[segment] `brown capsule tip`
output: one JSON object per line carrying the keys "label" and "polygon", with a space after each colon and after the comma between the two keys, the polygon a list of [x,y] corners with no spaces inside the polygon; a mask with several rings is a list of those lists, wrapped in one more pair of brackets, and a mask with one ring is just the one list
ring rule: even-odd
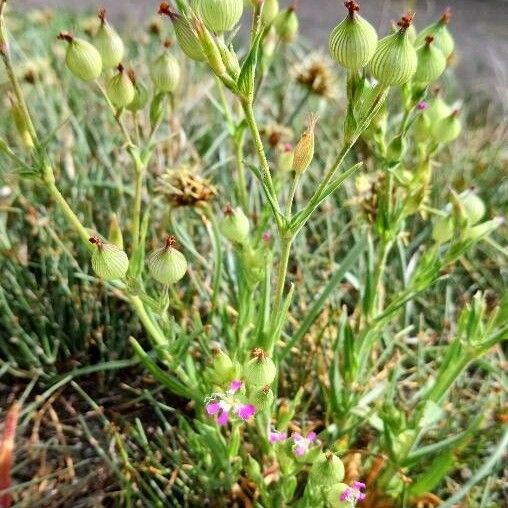
{"label": "brown capsule tip", "polygon": [[355,13],[360,11],[360,6],[356,1],[352,0],[348,0],[344,2],[344,5],[349,12],[350,17],[354,17]]}
{"label": "brown capsule tip", "polygon": [[413,21],[415,16],[415,12],[408,11],[401,19],[397,24],[403,31],[407,30],[411,25]]}
{"label": "brown capsule tip", "polygon": [[165,241],[164,248],[167,250],[169,250],[175,247],[177,243],[176,238],[172,235],[168,235]]}
{"label": "brown capsule tip", "polygon": [[327,451],[325,454],[326,460],[331,461],[333,459],[334,455],[331,451]]}
{"label": "brown capsule tip", "polygon": [[133,68],[129,68],[127,72],[127,74],[129,78],[134,85],[136,84],[136,74]]}
{"label": "brown capsule tip", "polygon": [[265,395],[269,393],[271,389],[270,386],[271,385],[267,385],[263,386],[262,390]]}
{"label": "brown capsule tip", "polygon": [[460,114],[460,110],[458,109],[456,109],[452,111],[451,116],[453,118],[457,118]]}
{"label": "brown capsule tip", "polygon": [[122,63],[119,63],[117,67],[117,71],[121,74],[123,73],[125,69]]}
{"label": "brown capsule tip", "polygon": [[105,8],[100,8],[98,12],[98,17],[101,22],[101,23],[105,23],[106,19],[106,16],[107,12]]}
{"label": "brown capsule tip", "polygon": [[170,39],[166,39],[163,44],[164,48],[168,49],[171,48],[172,44],[172,41]]}
{"label": "brown capsule tip", "polygon": [[211,347],[211,351],[214,356],[220,355],[219,354],[223,351],[218,343],[214,343]]}
{"label": "brown capsule tip", "polygon": [[164,15],[169,17],[173,21],[177,19],[178,18],[178,14],[176,12],[172,11],[169,3],[167,2],[162,2],[160,5],[158,13],[160,15]]}
{"label": "brown capsule tip", "polygon": [[310,112],[307,118],[307,128],[308,132],[313,132],[319,119],[319,115],[314,112]]}
{"label": "brown capsule tip", "polygon": [[263,349],[259,348],[256,348],[252,350],[251,354],[251,358],[256,359],[259,361],[264,360],[262,359],[266,358],[266,353]]}
{"label": "brown capsule tip", "polygon": [[428,35],[425,37],[425,41],[427,45],[430,45],[434,40],[434,36],[432,35]]}
{"label": "brown capsule tip", "polygon": [[447,7],[443,13],[443,14],[440,21],[444,24],[449,24],[451,19],[452,13],[452,11],[450,7]]}
{"label": "brown capsule tip", "polygon": [[58,40],[62,40],[70,43],[74,40],[74,36],[71,33],[67,32],[60,32],[58,36],[57,37]]}
{"label": "brown capsule tip", "polygon": [[223,212],[226,217],[230,217],[235,215],[235,212],[230,202],[225,207],[223,211]]}
{"label": "brown capsule tip", "polygon": [[93,236],[89,238],[89,242],[92,244],[97,246],[98,248],[102,248],[104,244],[104,242],[97,236]]}

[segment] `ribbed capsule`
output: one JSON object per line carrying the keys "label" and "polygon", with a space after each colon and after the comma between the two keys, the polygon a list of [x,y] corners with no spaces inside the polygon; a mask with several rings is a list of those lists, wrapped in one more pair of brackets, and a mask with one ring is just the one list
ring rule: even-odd
{"label": "ribbed capsule", "polygon": [[148,265],[151,276],[160,283],[168,285],[174,284],[183,278],[187,270],[188,265],[185,257],[180,251],[175,248],[176,239],[170,235],[165,242],[164,246],[153,251],[148,258]]}
{"label": "ribbed capsule", "polygon": [[417,54],[418,62],[416,71],[413,80],[416,83],[425,86],[437,80],[443,73],[446,67],[446,60],[441,50],[437,48],[433,42],[435,38],[431,35],[426,37],[426,43],[417,50]]}
{"label": "ribbed capsule", "polygon": [[441,50],[445,58],[448,59],[453,53],[455,46],[454,40],[448,29],[448,27],[451,17],[451,12],[448,8],[444,13],[440,20],[426,27],[418,34],[416,42],[417,46],[423,45],[427,36],[432,35],[434,38],[434,43],[437,48]]}
{"label": "ribbed capsule", "polygon": [[462,130],[462,125],[459,116],[459,111],[454,111],[448,116],[432,124],[431,129],[432,135],[436,142],[446,144],[450,143],[459,137]]}
{"label": "ribbed capsule", "polygon": [[245,381],[248,387],[261,387],[272,384],[276,376],[276,367],[273,361],[268,356],[266,352],[259,348],[255,348],[251,353],[251,358],[244,366],[243,372]]}
{"label": "ribbed capsule", "polygon": [[342,461],[333,452],[325,452],[327,453],[322,453],[314,463],[310,471],[309,480],[314,486],[327,487],[331,487],[344,479],[345,470]]}
{"label": "ribbed capsule", "polygon": [[241,244],[247,243],[250,229],[250,224],[248,219],[241,208],[232,208],[231,205],[227,205],[224,211],[224,218],[221,225],[221,229],[224,236],[229,240],[236,243]]}
{"label": "ribbed capsule", "polygon": [[232,30],[238,23],[242,15],[244,5],[242,0],[194,0],[194,10],[200,15],[208,29],[217,33],[222,33]]}
{"label": "ribbed capsule", "polygon": [[294,149],[292,168],[297,174],[301,174],[307,170],[313,160],[315,148],[315,128],[318,117],[314,113],[309,116],[307,127]]}
{"label": "ribbed capsule", "polygon": [[120,63],[117,69],[118,71],[109,81],[106,88],[107,94],[111,102],[117,109],[121,109],[129,105],[134,100],[135,94],[135,87],[124,68]]}
{"label": "ribbed capsule", "polygon": [[121,249],[109,243],[107,243],[97,236],[94,236],[89,240],[94,246],[91,260],[93,269],[97,276],[106,281],[121,279],[125,278],[129,265],[129,261],[126,253]]}
{"label": "ribbed capsule", "polygon": [[58,39],[68,42],[65,61],[68,68],[76,77],[86,82],[94,81],[101,75],[102,69],[102,62],[101,55],[95,47],[87,41],[77,38],[66,32],[59,33]]}
{"label": "ribbed capsule", "polygon": [[135,112],[142,110],[146,105],[148,101],[149,95],[148,91],[146,87],[143,83],[138,80],[133,70],[131,68],[128,72],[129,79],[130,79],[134,87],[135,93],[134,98],[131,103],[127,106],[128,111]]}
{"label": "ribbed capsule", "polygon": [[265,0],[263,7],[262,16],[262,22],[266,25],[272,24],[275,20],[279,12],[280,8],[279,4],[279,0]]}
{"label": "ribbed capsule", "polygon": [[408,36],[407,30],[411,24],[413,18],[412,14],[408,14],[399,22],[400,30],[395,34],[390,35],[380,40],[376,50],[369,64],[369,68],[372,75],[382,84],[386,86],[399,86],[405,84],[411,79],[415,72],[417,67],[417,58],[416,51]]}
{"label": "ribbed capsule", "polygon": [[170,6],[167,2],[163,2],[160,6],[159,10],[159,14],[168,16],[172,21],[176,37],[180,47],[184,54],[193,60],[201,62],[206,61],[206,57],[202,49],[198,38],[188,20],[180,14],[171,11]]}
{"label": "ribbed capsule", "polygon": [[101,24],[94,38],[94,44],[101,56],[104,69],[117,67],[123,59],[125,52],[125,47],[121,38],[114,28],[109,24],[106,18],[106,10],[102,8],[99,12],[99,17]]}
{"label": "ribbed capsule", "polygon": [[464,211],[469,224],[474,225],[481,221],[485,215],[486,211],[485,205],[483,201],[478,195],[474,189],[469,189],[469,190],[460,195],[460,200],[464,208]]}
{"label": "ribbed capsule", "polygon": [[269,385],[264,386],[255,389],[252,394],[249,398],[249,400],[259,411],[263,411],[271,407],[273,403],[274,399],[274,395]]}
{"label": "ribbed capsule", "polygon": [[299,21],[295,9],[292,7],[290,7],[286,10],[280,12],[274,22],[275,27],[277,35],[282,41],[287,43],[292,42],[295,38],[297,34],[299,27]]}
{"label": "ribbed capsule", "polygon": [[331,55],[339,64],[348,69],[352,70],[356,70],[360,69],[366,65],[372,57],[376,49],[378,39],[377,32],[371,24],[358,14],[359,6],[357,2],[353,1],[346,1],[345,5],[349,12],[345,19],[338,24],[331,33],[329,41],[329,47]]}
{"label": "ribbed capsule", "polygon": [[175,57],[170,53],[171,42],[167,40],[164,44],[165,48],[163,52],[152,64],[150,70],[150,76],[157,93],[170,93],[175,91],[179,83],[181,73],[179,64]]}

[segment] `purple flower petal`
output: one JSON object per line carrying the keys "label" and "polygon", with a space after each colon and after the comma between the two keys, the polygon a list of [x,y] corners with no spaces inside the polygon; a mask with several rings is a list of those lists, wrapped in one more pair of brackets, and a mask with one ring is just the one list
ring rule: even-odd
{"label": "purple flower petal", "polygon": [[287,434],[285,432],[281,432],[275,431],[273,432],[271,432],[269,436],[269,441],[272,443],[280,442],[285,440],[287,438]]}
{"label": "purple flower petal", "polygon": [[217,423],[221,426],[226,426],[229,420],[229,414],[228,412],[223,410],[220,414],[217,419]]}
{"label": "purple flower petal", "polygon": [[233,380],[230,384],[230,390],[233,394],[237,392],[242,386],[242,381],[240,380]]}
{"label": "purple flower petal", "polygon": [[299,433],[295,432],[293,433],[292,433],[291,437],[295,443],[296,443],[302,440],[303,438]]}
{"label": "purple flower petal", "polygon": [[243,405],[237,406],[236,413],[242,420],[246,421],[250,419],[256,412],[256,407],[250,404],[247,404]]}
{"label": "purple flower petal", "polygon": [[307,448],[305,445],[298,445],[295,447],[294,454],[300,457],[306,454]]}
{"label": "purple flower petal", "polygon": [[418,102],[417,109],[418,110],[422,111],[427,109],[428,107],[428,103],[424,101],[423,101],[419,103]]}
{"label": "purple flower petal", "polygon": [[316,440],[317,436],[318,435],[314,432],[310,432],[307,434],[307,438],[310,442],[314,442]]}
{"label": "purple flower petal", "polygon": [[367,496],[366,495],[365,493],[360,493],[358,496],[358,500],[361,501],[365,500]]}
{"label": "purple flower petal", "polygon": [[344,490],[340,496],[340,501],[346,502],[344,501],[350,501],[352,497],[352,489],[348,488]]}
{"label": "purple flower petal", "polygon": [[217,414],[220,410],[221,406],[220,407],[220,402],[211,402],[205,406],[208,415],[213,415]]}
{"label": "purple flower petal", "polygon": [[352,483],[353,488],[360,490],[363,489],[367,488],[366,487],[365,483],[357,481],[356,481]]}

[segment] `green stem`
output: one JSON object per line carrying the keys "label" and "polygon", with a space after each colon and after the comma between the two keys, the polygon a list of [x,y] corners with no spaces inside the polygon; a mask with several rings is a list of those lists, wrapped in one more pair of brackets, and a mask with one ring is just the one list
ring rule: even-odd
{"label": "green stem", "polygon": [[152,337],[157,346],[167,346],[167,340],[162,331],[159,327],[148,314],[144,305],[141,299],[138,296],[130,295],[128,297],[132,307],[136,313],[149,335]]}
{"label": "green stem", "polygon": [[291,185],[291,186],[288,197],[286,212],[286,216],[289,222],[290,218],[291,219],[293,204],[298,186],[299,182],[300,182],[301,176],[300,174],[296,174],[293,179]]}
{"label": "green stem", "polygon": [[245,137],[243,132],[234,140],[235,148],[235,152],[236,164],[238,175],[237,190],[239,202],[244,211],[248,213],[248,196],[246,178],[245,174],[244,155],[244,141]]}
{"label": "green stem", "polygon": [[133,253],[137,252],[139,246],[140,236],[141,210],[142,193],[143,187],[144,168],[136,158],[135,167],[135,183],[133,209],[132,213],[131,230],[132,251]]}
{"label": "green stem", "polygon": [[289,260],[292,244],[294,238],[293,236],[287,237],[281,237],[281,246],[280,259],[277,274],[276,281],[274,305],[274,323],[282,309],[283,294],[287,275]]}

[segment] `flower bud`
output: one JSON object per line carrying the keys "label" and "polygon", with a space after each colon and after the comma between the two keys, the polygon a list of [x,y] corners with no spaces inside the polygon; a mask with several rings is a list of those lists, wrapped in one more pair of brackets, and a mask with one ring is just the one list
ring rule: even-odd
{"label": "flower bud", "polygon": [[119,222],[116,214],[112,214],[109,227],[108,239],[111,244],[117,247],[123,251],[124,244],[123,240],[123,236]]}
{"label": "flower bud", "polygon": [[412,22],[413,14],[409,13],[398,23],[400,30],[395,34],[390,35],[380,40],[376,50],[369,64],[370,73],[382,84],[386,86],[399,86],[404,84],[410,80],[416,71],[417,65],[417,57],[415,49],[411,42],[407,31]]}
{"label": "flower bud", "polygon": [[145,85],[138,80],[133,70],[131,68],[128,72],[129,79],[130,79],[134,87],[135,93],[134,97],[127,107],[128,111],[135,112],[142,110],[146,105],[148,101],[148,91]]}
{"label": "flower bud", "polygon": [[451,13],[449,9],[447,9],[439,21],[423,29],[418,35],[416,42],[417,47],[424,44],[425,40],[428,35],[432,35],[434,38],[434,43],[437,48],[440,49],[446,60],[450,57],[454,50],[454,41],[448,29],[448,25],[450,21]]}
{"label": "flower bud", "polygon": [[437,244],[441,244],[445,243],[449,241],[453,238],[454,232],[454,225],[453,218],[450,214],[446,216],[441,216],[434,221],[432,232],[432,237]]}
{"label": "flower bud", "polygon": [[198,7],[197,11],[200,15],[208,29],[219,34],[233,29],[239,21],[243,12],[243,0],[200,0],[198,3]]}
{"label": "flower bud", "polygon": [[79,39],[66,32],[59,33],[58,39],[68,42],[66,54],[66,64],[68,68],[75,76],[84,81],[88,82],[96,80],[101,74],[102,70],[102,62],[100,54],[94,46],[85,40]]}
{"label": "flower bud", "polygon": [[331,33],[329,41],[329,47],[331,55],[339,64],[348,69],[352,70],[356,70],[360,69],[366,65],[372,57],[376,49],[378,37],[375,29],[371,24],[358,14],[359,6],[357,2],[350,0],[344,3],[349,12],[345,19],[339,23]]}
{"label": "flower bud", "polygon": [[229,205],[227,205],[224,211],[224,217],[221,228],[223,233],[226,238],[233,242],[241,244],[247,243],[250,227],[249,221],[242,209],[238,207],[234,209]]}
{"label": "flower bud", "polygon": [[118,73],[113,76],[109,81],[106,88],[108,96],[111,102],[117,109],[121,109],[129,105],[133,100],[135,96],[135,88],[130,78],[124,70],[122,63],[117,67]]}
{"label": "flower bud", "polygon": [[323,487],[327,486],[331,487],[344,479],[344,472],[345,474],[344,466],[340,458],[330,451],[321,454],[314,463],[310,471],[309,481],[315,486]]}
{"label": "flower bud", "polygon": [[288,9],[278,14],[278,15],[274,22],[277,35],[282,41],[287,43],[292,42],[295,38],[299,27],[299,23],[297,15],[295,11],[294,7],[289,7]]}
{"label": "flower bud", "polygon": [[414,82],[425,86],[437,80],[445,70],[446,66],[446,60],[441,51],[433,43],[434,39],[432,35],[427,36],[425,44],[417,50],[417,54],[418,62],[416,71],[413,78]]}
{"label": "flower bud", "polygon": [[251,354],[251,358],[244,366],[244,376],[247,386],[252,387],[262,387],[266,385],[270,385],[274,380],[276,376],[276,367],[273,361],[267,356],[266,352],[259,348],[255,348]]}
{"label": "flower bud", "polygon": [[307,170],[311,163],[314,156],[315,142],[315,126],[318,118],[316,114],[311,114],[308,119],[308,123],[307,128],[302,135],[295,148],[292,168],[297,174],[301,174]]}
{"label": "flower bud", "polygon": [[122,279],[125,277],[129,266],[129,261],[126,253],[114,245],[104,242],[101,238],[94,236],[88,241],[95,246],[92,255],[92,267],[97,276],[107,281],[111,280]]}
{"label": "flower bud", "polygon": [[435,140],[439,143],[447,144],[458,138],[461,132],[462,128],[461,122],[459,118],[459,111],[455,110],[452,114],[438,121],[431,125],[432,133]]}
{"label": "flower bud", "polygon": [[180,80],[180,67],[178,62],[170,52],[171,42],[167,40],[164,45],[165,49],[164,51],[153,63],[150,70],[150,76],[154,85],[155,89],[158,93],[170,93],[175,91]]}
{"label": "flower bud", "polygon": [[482,220],[486,212],[486,208],[484,203],[480,197],[476,193],[474,189],[470,189],[464,193],[460,196],[460,200],[464,208],[465,215],[467,220],[470,225],[474,225]]}
{"label": "flower bud", "polygon": [[101,57],[103,66],[106,69],[118,67],[124,56],[125,50],[124,44],[121,38],[112,26],[108,22],[106,19],[106,9],[101,9],[98,16],[101,22],[101,24],[94,39],[94,44],[98,51]]}
{"label": "flower bud", "polygon": [[232,361],[230,357],[223,351],[219,348],[215,348],[213,352],[214,355],[213,360],[212,367],[215,378],[223,382],[227,382],[231,380],[235,373],[235,369]]}
{"label": "flower bud", "polygon": [[164,2],[160,5],[159,14],[169,16],[172,22],[178,42],[184,54],[193,60],[201,62],[206,61],[206,57],[202,50],[200,42],[188,20],[184,17],[170,10],[170,5],[166,2]]}
{"label": "flower bud", "polygon": [[264,411],[272,406],[274,399],[274,395],[269,385],[264,386],[259,388],[256,388],[250,398],[250,402],[260,411]]}
{"label": "flower bud", "polygon": [[175,248],[176,240],[174,236],[169,236],[166,240],[164,246],[152,252],[149,257],[148,262],[149,271],[152,277],[159,282],[167,285],[174,284],[183,278],[187,270],[187,261],[185,257],[180,251]]}
{"label": "flower bud", "polygon": [[280,7],[279,6],[279,0],[265,0],[264,2],[262,14],[262,20],[263,24],[268,25],[272,24],[276,18],[279,12]]}

